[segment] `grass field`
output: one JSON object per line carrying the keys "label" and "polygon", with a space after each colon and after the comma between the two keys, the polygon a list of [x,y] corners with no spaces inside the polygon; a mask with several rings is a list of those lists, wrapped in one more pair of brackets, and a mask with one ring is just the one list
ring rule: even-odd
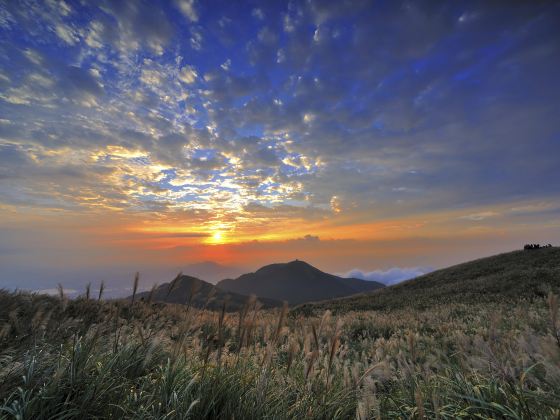
{"label": "grass field", "polygon": [[[352,305],[336,306],[335,315],[321,306],[290,311],[285,308],[261,310],[253,299],[238,313],[202,311],[188,306],[145,302],[106,301],[83,297],[75,300],[22,293],[0,292],[0,418],[38,419],[49,418],[214,418],[226,419],[276,418],[501,418],[526,419],[560,418],[560,323],[555,283],[535,283],[539,293],[519,294],[496,293],[492,299],[437,299],[433,305],[421,290],[422,304],[415,307],[399,304],[350,311]],[[451,273],[478,279],[485,273],[484,262],[478,277],[473,274],[473,265]],[[532,267],[543,279],[554,268]]]}

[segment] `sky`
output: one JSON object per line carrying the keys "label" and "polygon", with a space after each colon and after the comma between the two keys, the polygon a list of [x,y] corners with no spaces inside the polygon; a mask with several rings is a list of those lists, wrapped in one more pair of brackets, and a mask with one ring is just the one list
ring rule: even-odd
{"label": "sky", "polygon": [[129,286],[137,270],[144,286],[169,280],[180,269],[214,281],[270,263],[302,259],[328,272],[392,282],[486,255],[518,249],[528,242],[560,243],[560,4],[550,1],[240,1],[133,1],[1,0],[0,5],[0,288],[52,289],[60,282],[71,291],[104,281],[115,294]]}

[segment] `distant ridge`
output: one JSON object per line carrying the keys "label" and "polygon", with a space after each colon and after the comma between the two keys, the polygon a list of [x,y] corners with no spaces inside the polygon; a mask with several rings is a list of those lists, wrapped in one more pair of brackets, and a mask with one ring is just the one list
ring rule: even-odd
{"label": "distant ridge", "polygon": [[376,290],[384,287],[382,283],[351,278],[342,278],[322,271],[303,261],[296,260],[290,262],[267,265],[252,273],[245,274],[235,279],[228,279],[218,282],[217,286],[221,289],[244,295],[254,294],[259,297],[289,302],[291,304],[297,304],[305,302],[316,301],[351,295]]}
{"label": "distant ridge", "polygon": [[247,270],[243,270],[239,267],[222,265],[212,261],[203,261],[184,266],[182,271],[193,277],[199,278],[212,284],[214,284],[223,279],[229,277],[236,277],[242,275]]}
{"label": "distant ridge", "polygon": [[329,309],[340,312],[359,310],[426,309],[435,306],[453,303],[475,304],[479,303],[510,302],[546,297],[550,291],[560,293],[560,247],[552,247],[533,250],[520,250],[475,260],[432,272],[390,287],[368,294],[303,305],[293,310],[307,312]]}
{"label": "distant ridge", "polygon": [[[221,309],[226,301],[226,310],[231,311],[235,311],[244,306],[249,299],[249,296],[223,290],[207,282],[197,278],[186,275],[181,275],[171,282],[163,284],[157,287],[153,292],[149,291],[138,293],[135,299],[142,300],[146,300],[150,299],[150,294],[153,302],[160,302],[182,304],[188,304],[198,308],[215,309]],[[280,306],[282,302],[264,298],[258,298],[264,309],[265,308]]]}

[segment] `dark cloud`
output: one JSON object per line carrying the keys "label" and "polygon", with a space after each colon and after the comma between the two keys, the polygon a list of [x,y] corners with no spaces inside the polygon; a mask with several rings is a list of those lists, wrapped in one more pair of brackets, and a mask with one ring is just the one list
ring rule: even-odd
{"label": "dark cloud", "polygon": [[69,66],[65,71],[59,83],[61,90],[72,95],[76,94],[80,95],[87,94],[95,96],[99,96],[103,94],[103,89],[95,78],[86,70],[76,66]]}
{"label": "dark cloud", "polygon": [[113,17],[117,24],[119,31],[110,30],[110,25],[103,25],[103,33],[105,42],[111,43],[121,50],[125,52],[136,50],[140,44],[145,46],[158,54],[163,53],[163,49],[167,44],[173,33],[173,28],[167,15],[161,8],[155,7],[149,1],[127,2],[121,2],[107,1],[100,7]]}

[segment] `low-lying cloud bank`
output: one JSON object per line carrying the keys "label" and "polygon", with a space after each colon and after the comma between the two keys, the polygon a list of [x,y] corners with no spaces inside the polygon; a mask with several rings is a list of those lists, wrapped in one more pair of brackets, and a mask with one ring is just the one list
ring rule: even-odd
{"label": "low-lying cloud bank", "polygon": [[369,272],[365,272],[359,269],[354,269],[342,275],[344,276],[342,277],[364,279],[362,280],[376,281],[384,284],[388,286],[396,284],[406,280],[408,280],[433,271],[433,269],[426,267],[418,267],[406,268],[394,267],[387,270],[377,270]]}

